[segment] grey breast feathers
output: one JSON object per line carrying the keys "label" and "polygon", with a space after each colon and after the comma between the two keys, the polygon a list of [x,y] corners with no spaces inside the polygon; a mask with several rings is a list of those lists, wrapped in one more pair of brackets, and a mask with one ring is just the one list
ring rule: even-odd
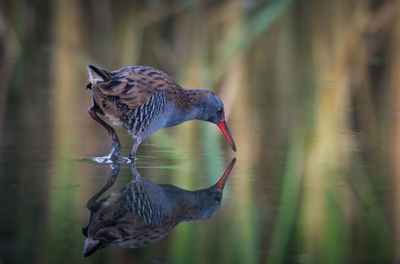
{"label": "grey breast feathers", "polygon": [[152,122],[157,122],[163,113],[165,113],[166,100],[164,91],[156,93],[151,96],[149,101],[138,108],[129,110],[126,115],[127,127],[126,127],[131,133],[136,134],[143,134],[147,132],[157,125]]}

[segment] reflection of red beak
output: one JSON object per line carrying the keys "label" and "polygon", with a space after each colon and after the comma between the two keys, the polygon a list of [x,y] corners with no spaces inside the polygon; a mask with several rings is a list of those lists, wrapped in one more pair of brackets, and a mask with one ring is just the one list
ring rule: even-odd
{"label": "reflection of red beak", "polygon": [[236,158],[233,158],[230,164],[226,170],[223,175],[216,184],[217,188],[222,191],[227,181],[236,161]]}
{"label": "reflection of red beak", "polygon": [[228,128],[225,121],[223,120],[221,120],[218,126],[225,136],[231,146],[234,152],[235,151],[236,153],[236,147],[232,137]]}

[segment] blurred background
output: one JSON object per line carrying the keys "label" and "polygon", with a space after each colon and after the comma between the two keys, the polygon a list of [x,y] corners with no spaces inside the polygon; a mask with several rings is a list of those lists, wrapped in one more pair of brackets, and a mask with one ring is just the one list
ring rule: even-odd
{"label": "blurred background", "polygon": [[[43,0],[0,0],[0,263],[395,263],[400,260],[400,139],[400,3],[394,0],[268,0],[179,1]],[[114,70],[130,65],[148,65],[169,73],[182,87],[214,90],[225,103],[228,124],[239,150],[234,154],[216,126],[203,122],[190,122],[160,131],[144,141],[138,151],[137,169],[144,178],[158,184],[167,183],[191,190],[205,188],[215,183],[235,155],[237,162],[226,188],[221,208],[212,219],[196,223],[182,223],[167,237],[157,244],[143,249],[123,249],[110,246],[86,259],[81,256],[84,239],[80,229],[87,224],[88,215],[84,208],[88,199],[104,185],[111,171],[107,165],[85,162],[84,158],[107,155],[112,145],[105,130],[88,116],[87,109],[91,104],[90,94],[84,89],[88,81],[87,64]],[[132,179],[128,166],[121,168],[121,173],[111,191],[117,191]],[[116,128],[126,156],[133,140],[122,128]]]}

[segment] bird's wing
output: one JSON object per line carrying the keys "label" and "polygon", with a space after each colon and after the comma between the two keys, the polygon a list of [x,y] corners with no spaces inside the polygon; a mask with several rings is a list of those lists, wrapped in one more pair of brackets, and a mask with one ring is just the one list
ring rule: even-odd
{"label": "bird's wing", "polygon": [[165,73],[159,70],[150,67],[142,66],[133,66],[131,67],[127,67],[117,71],[111,72],[113,78],[106,82],[97,83],[97,87],[100,89],[101,93],[107,96],[114,96],[119,97],[120,101],[132,109],[137,109],[148,102],[153,94],[163,91],[167,91],[168,94],[175,93],[179,86]]}

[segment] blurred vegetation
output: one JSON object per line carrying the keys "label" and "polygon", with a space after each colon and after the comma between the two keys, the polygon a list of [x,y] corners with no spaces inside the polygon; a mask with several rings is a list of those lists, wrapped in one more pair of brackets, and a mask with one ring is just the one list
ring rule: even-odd
{"label": "blurred vegetation", "polygon": [[[77,230],[87,220],[83,208],[86,201],[106,179],[107,169],[80,163],[73,159],[108,153],[110,145],[106,133],[86,114],[91,99],[84,89],[88,78],[85,65],[92,64],[111,70],[134,64],[149,65],[167,72],[184,87],[215,90],[224,101],[229,125],[238,147],[238,163],[230,180],[231,184],[220,212],[212,223],[205,222],[202,227],[192,223],[181,224],[165,241],[148,249],[127,251],[107,250],[89,260],[93,263],[147,261],[154,258],[173,263],[294,263],[393,263],[400,259],[400,191],[400,119],[399,115],[400,97],[400,3],[394,0],[269,0],[180,1],[42,0],[1,0],[0,5],[0,178],[2,185],[0,200],[3,204],[0,233],[0,252],[0,263],[74,263],[83,261],[79,256],[83,239]],[[230,154],[215,127],[202,123],[190,122],[178,127],[161,131],[148,139],[139,150],[139,166],[154,168],[143,177],[159,177],[183,188],[195,188],[215,182],[224,169]],[[118,129],[126,154],[132,141],[123,130]],[[35,195],[46,198],[30,207],[26,200]],[[17,189],[21,182],[33,183],[36,188]],[[40,184],[29,179],[29,175],[40,175]],[[86,188],[68,188],[77,183]],[[10,222],[19,228],[9,229]]]}

